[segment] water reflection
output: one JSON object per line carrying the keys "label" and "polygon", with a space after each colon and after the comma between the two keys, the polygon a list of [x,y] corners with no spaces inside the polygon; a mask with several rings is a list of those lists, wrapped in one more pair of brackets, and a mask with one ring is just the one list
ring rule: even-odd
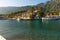
{"label": "water reflection", "polygon": [[[60,36],[59,32],[60,33],[57,27],[57,26],[54,25],[58,24],[59,25],[58,21],[53,22],[55,21],[50,22],[50,20],[47,24],[45,21],[45,23],[38,20],[34,21],[30,21],[30,40],[56,40],[60,38],[59,34]],[[59,26],[58,25],[58,27],[59,27]],[[55,27],[56,27],[56,28],[55,29]]]}
{"label": "water reflection", "polygon": [[36,21],[31,21],[30,23],[31,27],[30,30],[30,34],[31,40],[38,40],[39,34],[40,36],[40,30],[39,32],[41,25],[41,21],[39,20],[34,20]]}
{"label": "water reflection", "polygon": [[6,39],[11,40],[19,40],[17,39],[22,40],[59,40],[60,38],[60,21],[55,21],[43,22],[40,20],[21,20],[18,22],[15,20],[0,20],[0,35],[4,36]]}

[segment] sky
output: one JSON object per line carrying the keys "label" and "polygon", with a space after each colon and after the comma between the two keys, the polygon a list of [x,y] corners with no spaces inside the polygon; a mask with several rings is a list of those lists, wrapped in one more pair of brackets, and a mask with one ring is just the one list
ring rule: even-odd
{"label": "sky", "polygon": [[34,5],[39,4],[37,3],[47,2],[49,0],[0,0],[0,7],[11,6],[19,6],[19,7],[23,6]]}

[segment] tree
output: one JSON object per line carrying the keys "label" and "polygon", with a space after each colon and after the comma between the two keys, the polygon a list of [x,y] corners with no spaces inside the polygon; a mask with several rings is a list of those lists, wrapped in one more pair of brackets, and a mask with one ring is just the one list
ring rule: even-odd
{"label": "tree", "polygon": [[34,17],[35,12],[34,14],[35,8],[32,6],[30,6],[29,11],[31,13],[30,18],[33,19]]}
{"label": "tree", "polygon": [[43,17],[44,16],[43,7],[38,7],[37,15],[39,15],[39,17]]}
{"label": "tree", "polygon": [[29,11],[33,13],[35,9],[33,6],[30,6]]}

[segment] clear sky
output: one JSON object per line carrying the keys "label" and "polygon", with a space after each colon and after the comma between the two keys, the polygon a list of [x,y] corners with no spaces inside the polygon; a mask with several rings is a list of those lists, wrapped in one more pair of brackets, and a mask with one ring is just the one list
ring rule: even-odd
{"label": "clear sky", "polygon": [[49,0],[0,0],[0,7],[9,6],[23,6],[32,5],[36,5],[36,4],[48,1]]}

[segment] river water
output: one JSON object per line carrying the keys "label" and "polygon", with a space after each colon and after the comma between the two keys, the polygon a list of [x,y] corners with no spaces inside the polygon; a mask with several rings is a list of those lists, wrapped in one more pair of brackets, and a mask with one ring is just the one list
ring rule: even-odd
{"label": "river water", "polygon": [[60,40],[60,20],[54,21],[46,21],[42,22],[41,20],[19,20],[21,21],[13,20],[0,20],[0,35],[1,35],[8,40]]}

